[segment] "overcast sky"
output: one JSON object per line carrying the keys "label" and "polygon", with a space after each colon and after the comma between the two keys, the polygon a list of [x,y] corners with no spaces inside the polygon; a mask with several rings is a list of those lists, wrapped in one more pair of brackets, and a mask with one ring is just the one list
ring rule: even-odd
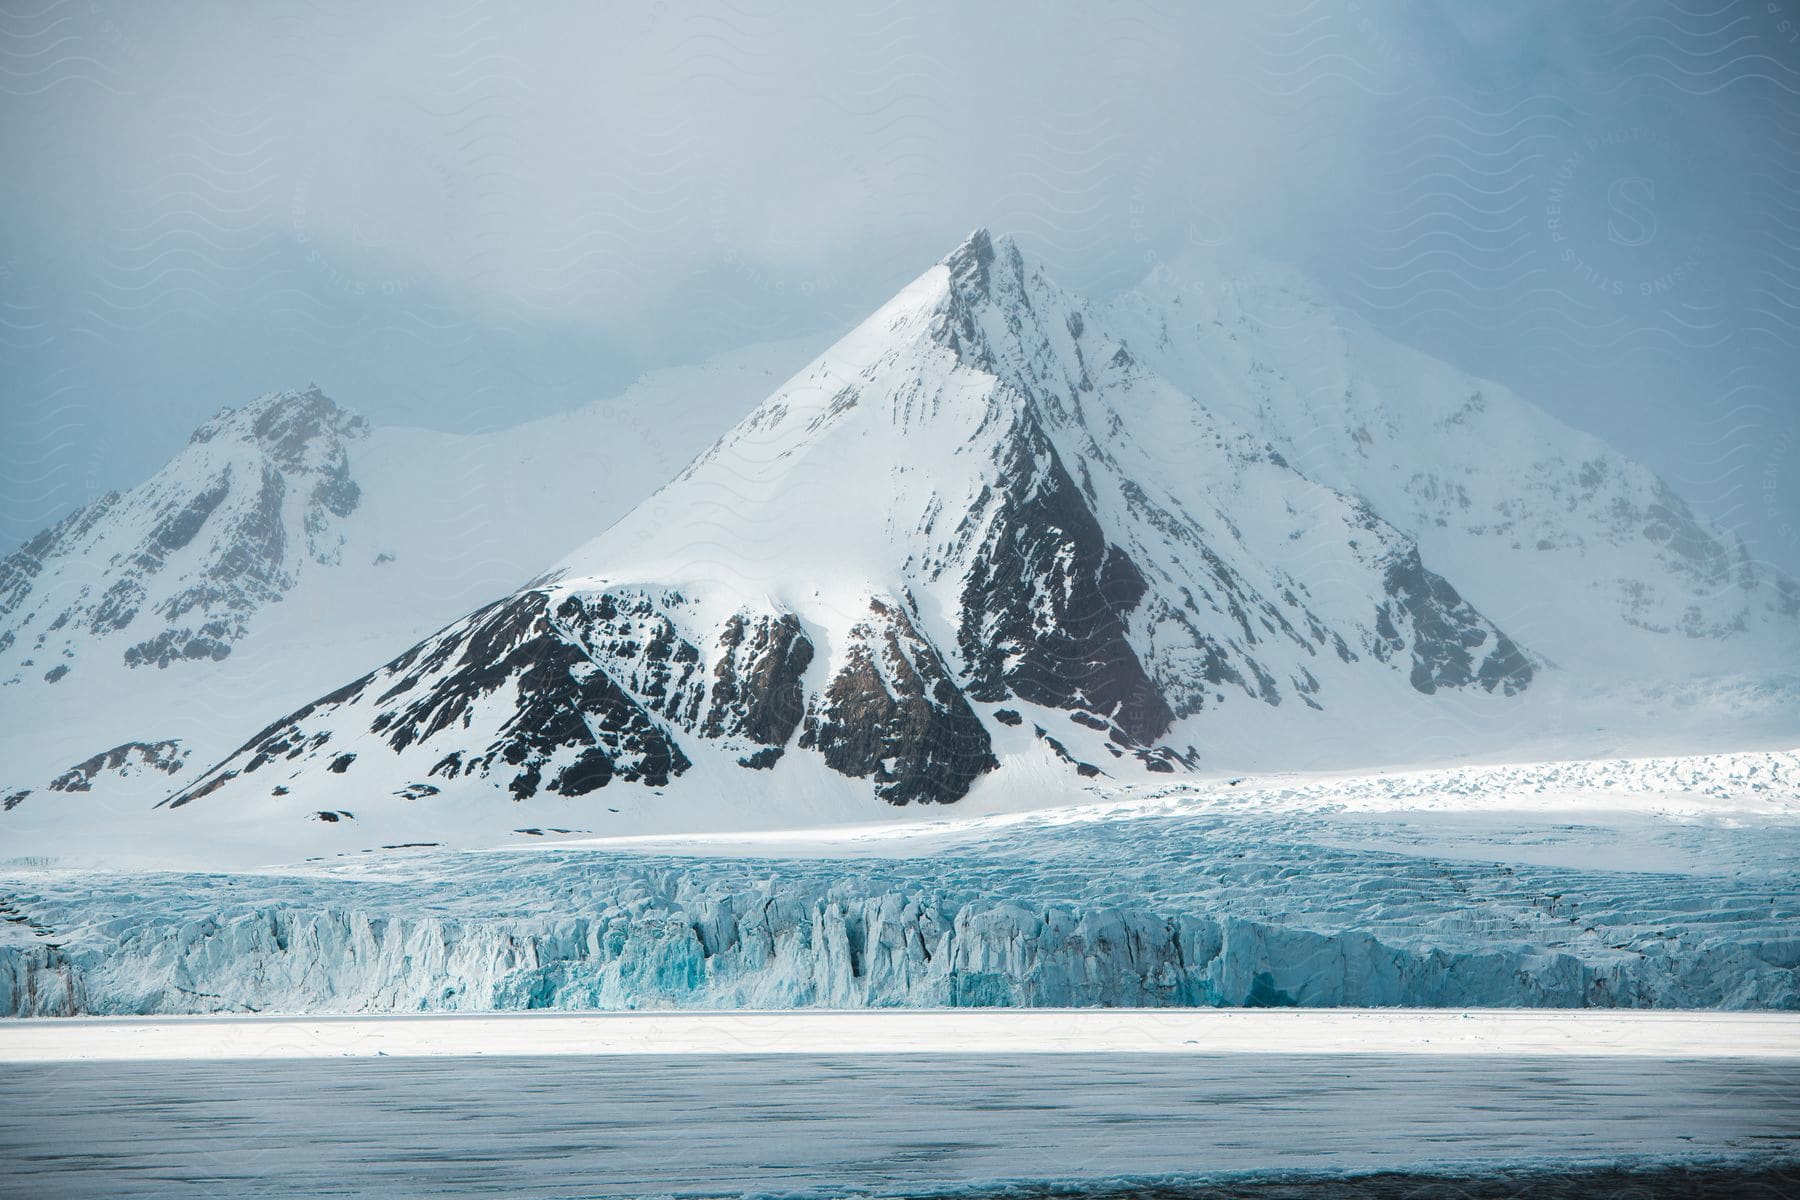
{"label": "overcast sky", "polygon": [[844,330],[978,225],[1013,233],[1067,284],[1096,294],[1123,287],[1191,241],[1228,241],[1299,267],[1396,336],[1498,380],[1656,467],[1697,505],[1740,530],[1757,556],[1800,570],[1800,0],[1668,5],[1557,0],[1439,5],[1352,0],[1129,4],[835,3],[632,4],[371,6],[359,2],[157,5],[25,0],[0,14],[0,551],[106,489],[138,483],[217,408],[309,381],[374,419],[462,430],[494,427],[615,393],[644,370],[771,338]]}

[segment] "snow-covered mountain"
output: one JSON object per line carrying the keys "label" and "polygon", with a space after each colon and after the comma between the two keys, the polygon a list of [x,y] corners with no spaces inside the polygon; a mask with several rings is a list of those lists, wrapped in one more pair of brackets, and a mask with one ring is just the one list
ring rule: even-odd
{"label": "snow-covered mountain", "polygon": [[[1499,389],[1383,339],[1272,267],[1190,261],[1101,306],[1064,291],[1008,241],[978,233],[771,394],[773,363],[804,357],[791,345],[651,381],[614,403],[478,439],[363,427],[312,392],[273,398],[207,426],[232,431],[230,480],[273,458],[254,433],[267,412],[318,411],[298,482],[285,479],[279,593],[216,601],[237,617],[228,657],[127,658],[87,625],[61,683],[22,673],[9,691],[75,697],[84,673],[116,699],[81,751],[44,764],[43,779],[91,762],[90,787],[143,807],[169,794],[158,820],[291,831],[295,820],[364,842],[491,839],[497,831],[608,833],[856,821],[900,805],[987,797],[1010,806],[1182,771],[1431,761],[1510,748],[1550,734],[1572,753],[1608,750],[1633,726],[1672,728],[1636,699],[1697,672],[1779,671],[1800,660],[1800,590],[1695,515],[1655,476]],[[154,613],[234,553],[239,521],[203,520],[187,557],[150,571],[137,558],[222,470],[192,447],[155,481],[104,506],[64,552],[14,558],[29,596],[64,591],[104,545],[113,578],[138,580]],[[338,479],[356,506],[309,519],[313,477]],[[0,609],[8,629],[45,628],[50,601]],[[704,433],[750,413],[657,493]],[[125,743],[164,747],[128,788],[106,765],[148,762]],[[195,687],[114,686],[195,671]],[[1641,689],[1628,701],[1593,695],[1622,679]],[[184,729],[145,726],[146,711],[183,716]]]}
{"label": "snow-covered mountain", "polygon": [[825,789],[897,803],[958,800],[1003,763],[1057,763],[1068,778],[1131,777],[1229,761],[1232,747],[1218,732],[1260,722],[1292,738],[1308,725],[1278,712],[1387,714],[1401,722],[1437,697],[1470,696],[1459,712],[1501,714],[1527,696],[1539,669],[1523,646],[1468,601],[1412,538],[1361,497],[1306,476],[1279,449],[1144,360],[1097,309],[1049,281],[1010,241],[978,233],[787,383],[672,482],[533,586],[486,607],[267,729],[172,800],[172,805],[343,813],[401,805],[443,806],[449,796],[581,797],[618,783],[661,794],[660,805]]}
{"label": "snow-covered mountain", "polygon": [[1600,679],[1667,679],[1685,674],[1754,671],[1800,662],[1800,585],[1753,560],[1742,542],[1701,518],[1658,476],[1489,381],[1479,380],[1383,335],[1327,299],[1315,285],[1293,272],[1225,249],[1194,249],[1107,304],[1105,318],[1140,358],[1219,415],[1265,438],[1308,477],[1357,496],[1418,541],[1427,558],[1540,659]]}
{"label": "snow-covered mountain", "polygon": [[[0,561],[0,790],[23,822],[72,805],[53,785],[80,764],[94,805],[104,797],[148,810],[186,770],[216,761],[271,718],[524,581],[622,514],[670,477],[817,348],[817,342],[790,342],[736,351],[696,366],[652,372],[620,396],[501,431],[466,435],[371,425],[314,389],[270,394],[207,421],[165,467],[137,488],[98,499]],[[165,746],[156,771],[132,771],[138,745]]]}
{"label": "snow-covered mountain", "polygon": [[358,507],[362,490],[350,476],[347,446],[367,435],[367,424],[314,390],[266,396],[237,410],[226,410],[197,429],[184,451],[128,497],[112,491],[31,540],[0,564],[0,677],[14,683],[31,671],[56,684],[91,656],[117,655],[126,667],[166,668],[175,660],[225,659],[259,608],[288,594],[309,565],[338,563],[344,542],[341,525]]}

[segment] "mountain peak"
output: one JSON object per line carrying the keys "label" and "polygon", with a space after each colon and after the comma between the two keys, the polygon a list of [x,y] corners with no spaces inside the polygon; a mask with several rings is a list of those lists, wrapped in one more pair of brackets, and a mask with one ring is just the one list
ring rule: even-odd
{"label": "mountain peak", "polygon": [[963,299],[973,301],[992,298],[992,272],[996,264],[1010,270],[1016,278],[1023,275],[1023,258],[1013,239],[1006,234],[994,238],[984,226],[971,232],[958,247],[940,260],[940,264],[948,269],[953,292]]}
{"label": "mountain peak", "polygon": [[336,404],[314,383],[303,389],[267,393],[240,407],[223,409],[196,429],[189,440],[192,445],[232,438],[257,445],[283,468],[302,469],[317,465],[315,460],[334,458],[340,453],[340,440],[360,437],[369,430],[366,419]]}
{"label": "mountain peak", "polygon": [[[307,561],[335,564],[344,539],[340,524],[360,503],[361,486],[351,477],[347,443],[366,434],[368,423],[312,388],[268,393],[242,406],[223,410],[194,430],[187,447],[151,479],[126,494],[113,493],[77,512],[0,563],[0,673],[13,672],[6,682],[24,679],[27,668],[53,685],[68,675],[79,652],[108,641],[126,668],[225,658],[256,612],[293,588]],[[77,586],[66,573],[80,572]]]}
{"label": "mountain peak", "polygon": [[475,787],[572,799],[617,781],[662,789],[688,773],[745,784],[762,771],[895,804],[955,802],[1007,762],[1030,761],[1075,780],[1174,771],[1227,744],[1214,715],[1285,706],[1284,721],[1461,690],[1510,698],[1532,681],[1529,658],[1426,563],[1414,542],[1347,497],[1316,485],[1163,379],[1120,360],[1119,340],[1006,240],[980,230],[789,382],[681,475],[576,553],[553,579],[478,612],[264,731],[182,793],[181,804],[226,792],[336,810],[339,795],[416,797]]}

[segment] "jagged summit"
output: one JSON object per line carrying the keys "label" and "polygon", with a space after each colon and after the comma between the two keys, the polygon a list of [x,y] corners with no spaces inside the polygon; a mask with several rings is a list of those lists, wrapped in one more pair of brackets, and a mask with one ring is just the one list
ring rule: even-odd
{"label": "jagged summit", "polygon": [[366,432],[366,423],[314,389],[268,394],[239,409],[223,411],[197,429],[184,450],[149,481],[127,493],[109,493],[36,537],[0,564],[0,679],[9,685],[60,682],[93,654],[115,656],[128,667],[166,667],[181,661],[223,659],[262,605],[281,599],[308,562],[334,562],[341,539],[338,523],[356,509],[361,491],[350,475],[348,445]]}
{"label": "jagged summit", "polygon": [[334,469],[345,443],[367,435],[368,421],[333,402],[315,383],[304,389],[266,393],[239,407],[226,407],[194,430],[189,442],[202,443],[231,438],[252,441],[263,447],[277,464],[288,469]]}
{"label": "jagged summit", "polygon": [[939,262],[948,270],[951,287],[957,295],[974,302],[987,297],[991,281],[990,270],[998,258],[1015,259],[1019,251],[1009,238],[1003,237],[997,246],[986,228],[976,228],[963,242]]}

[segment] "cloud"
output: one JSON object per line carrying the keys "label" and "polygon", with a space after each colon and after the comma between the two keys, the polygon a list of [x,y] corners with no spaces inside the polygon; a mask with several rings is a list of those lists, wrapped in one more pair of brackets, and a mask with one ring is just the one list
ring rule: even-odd
{"label": "cloud", "polygon": [[[37,17],[0,18],[13,70],[0,150],[27,187],[0,196],[11,312],[9,404],[20,418],[77,402],[86,416],[71,445],[32,465],[16,455],[0,506],[13,541],[94,489],[142,475],[206,412],[262,389],[314,378],[379,419],[487,425],[604,395],[645,367],[804,330],[847,327],[977,224],[1013,231],[1073,286],[1105,291],[1197,241],[1231,240],[1299,265],[1394,334],[1506,382],[1663,469],[1774,545],[1742,485],[1690,452],[1747,393],[1768,413],[1732,454],[1772,443],[1800,337],[1791,135],[1800,75],[1759,5],[1698,15],[1673,6],[1401,5],[1369,0],[1317,0],[1300,6],[1003,4],[632,6],[203,6],[175,12],[58,0]],[[1609,242],[1603,214],[1575,248],[1548,228],[1556,173],[1588,140],[1648,128],[1655,144],[1585,160],[1574,199],[1602,215],[1610,195],[1654,208],[1661,241]],[[1591,284],[1595,272],[1621,281],[1620,296]]]}

